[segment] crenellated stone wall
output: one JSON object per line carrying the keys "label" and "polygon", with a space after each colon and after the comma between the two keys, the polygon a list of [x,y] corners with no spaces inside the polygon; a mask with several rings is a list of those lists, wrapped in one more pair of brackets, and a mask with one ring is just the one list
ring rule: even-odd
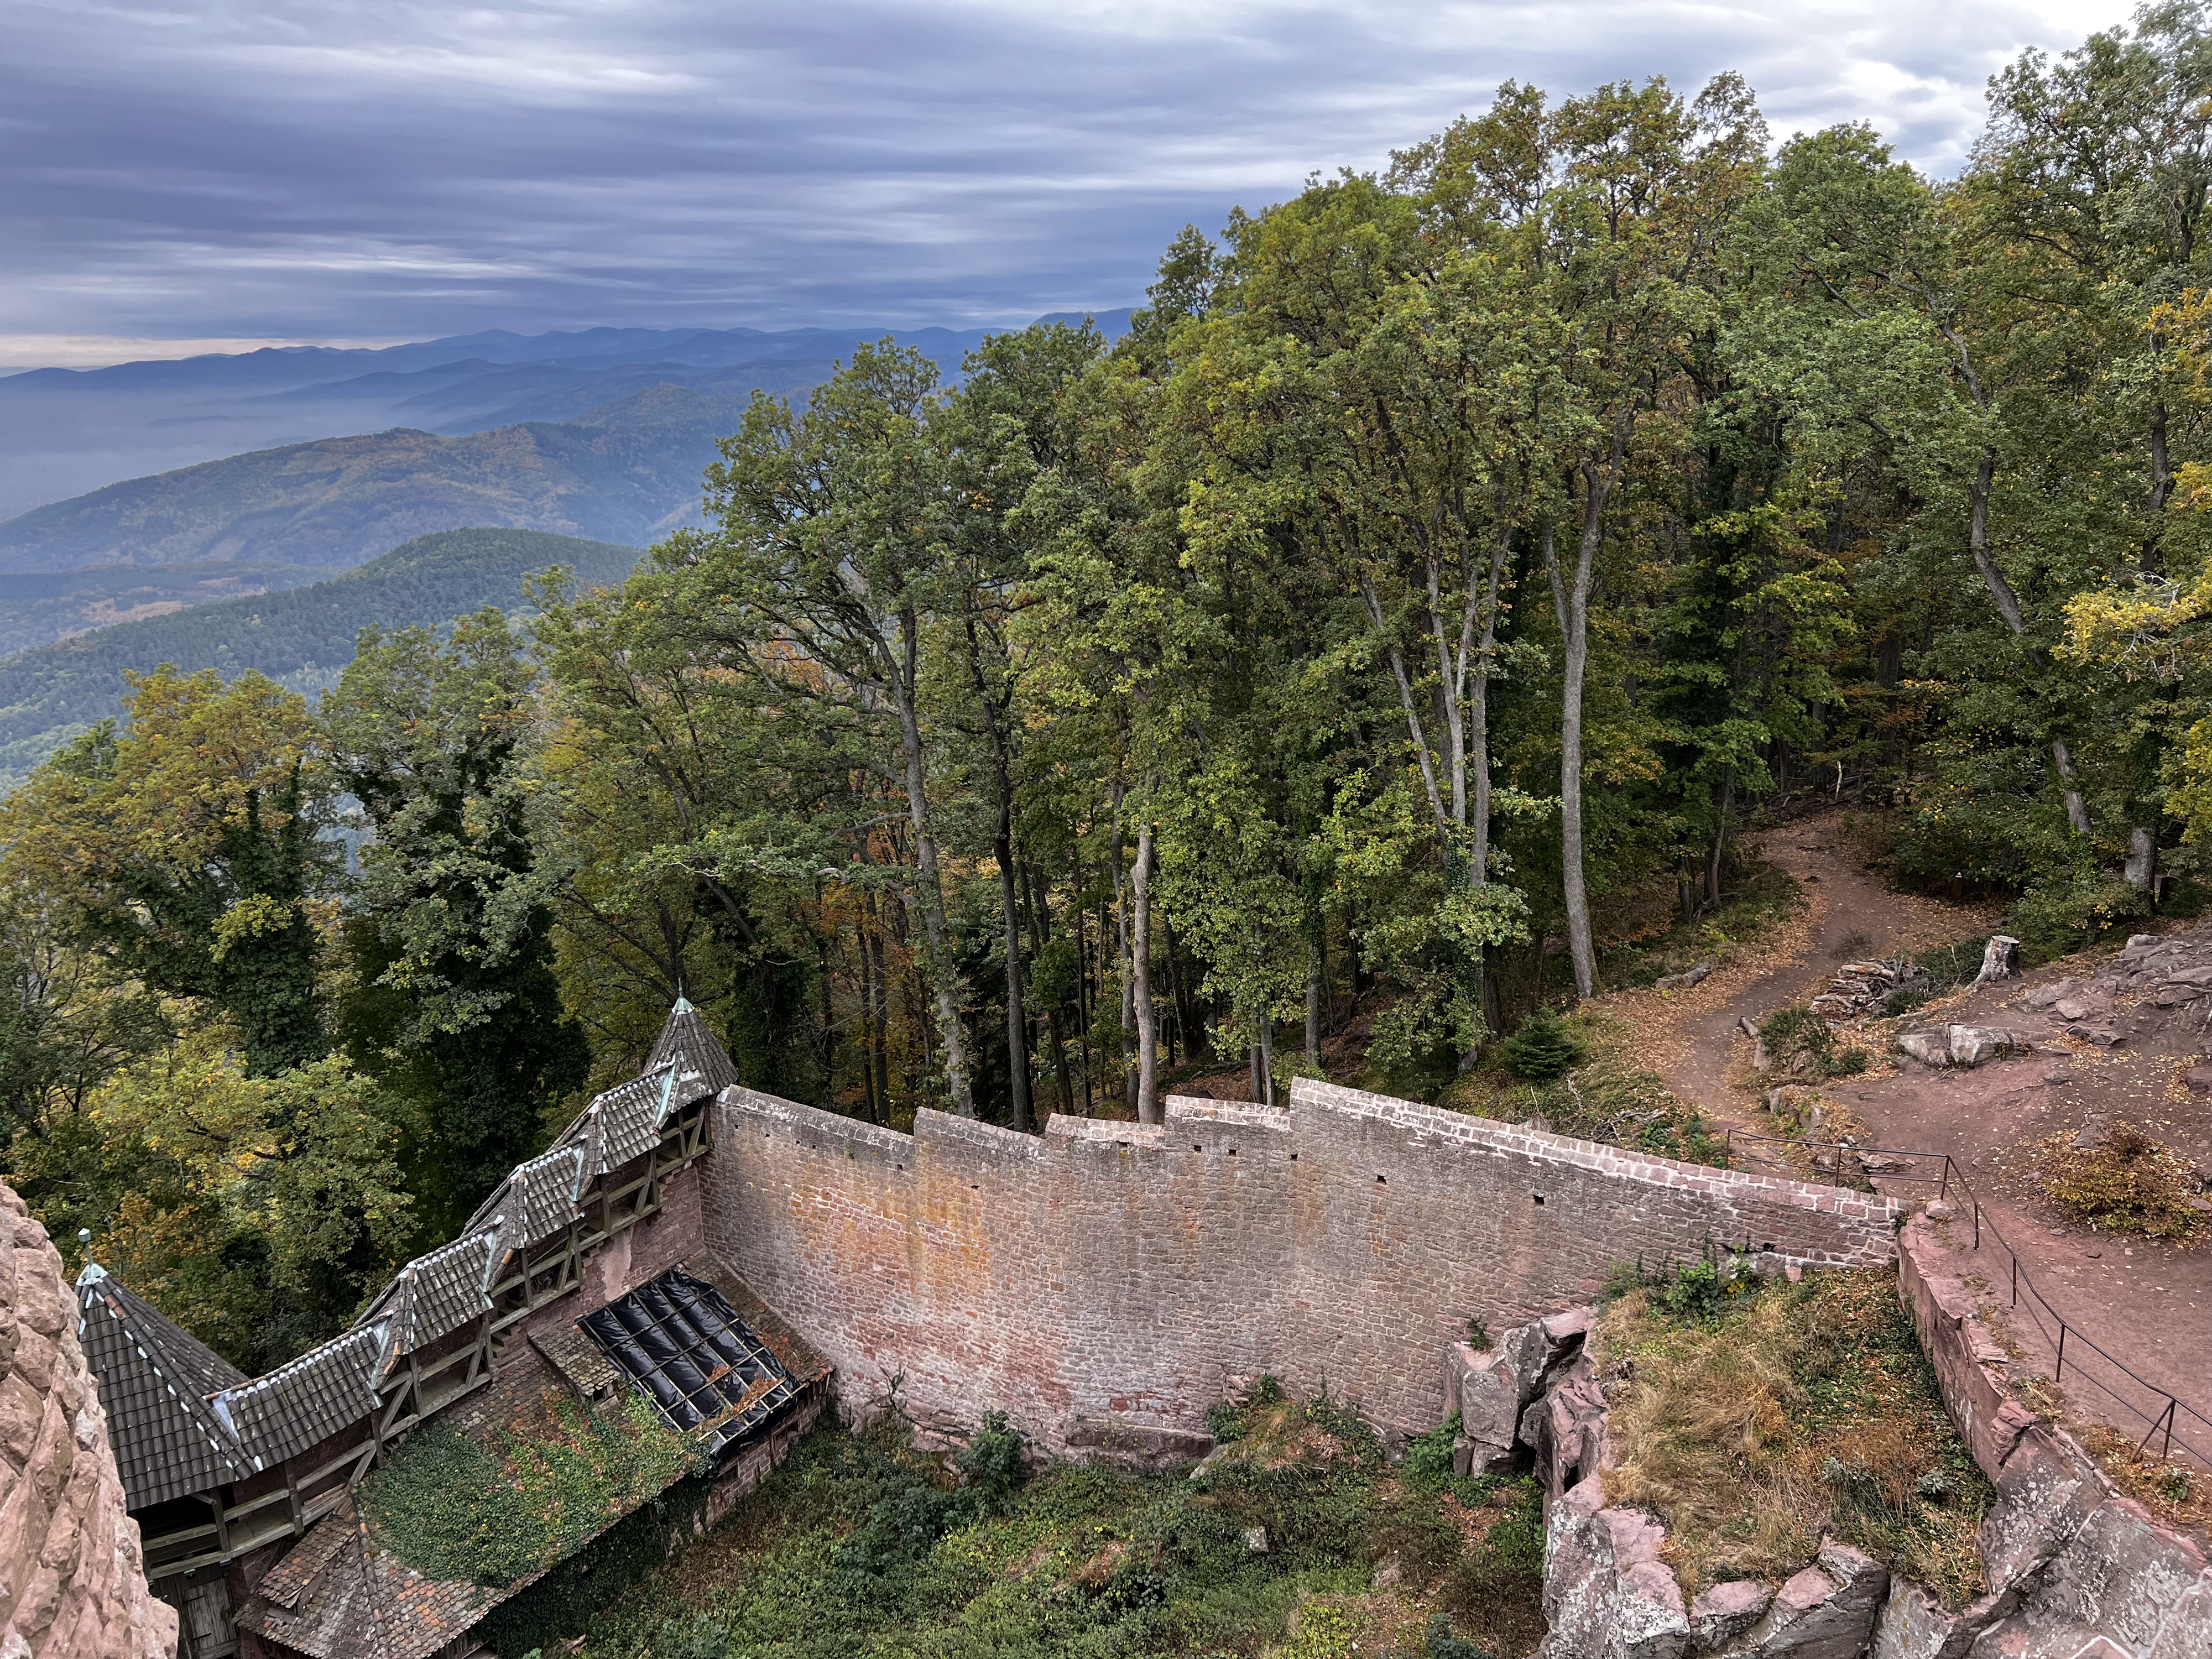
{"label": "crenellated stone wall", "polygon": [[1159,1127],[1054,1117],[1041,1138],[924,1111],[911,1137],[737,1088],[720,1096],[704,1177],[704,1223],[708,1246],[836,1365],[848,1411],[897,1395],[923,1424],[967,1425],[996,1407],[1051,1449],[1170,1455],[1201,1446],[1205,1412],[1236,1376],[1270,1371],[1301,1394],[1328,1389],[1387,1427],[1421,1433],[1443,1419],[1445,1354],[1474,1316],[1500,1329],[1589,1297],[1614,1262],[1692,1256],[1711,1245],[1748,1245],[1806,1265],[1870,1264],[1893,1254],[1893,1204],[1830,1188],[1680,1164],[1299,1079],[1289,1109],[1175,1098]]}
{"label": "crenellated stone wall", "polygon": [[78,1343],[76,1308],[59,1255],[17,1193],[0,1183],[0,1659],[171,1659],[178,1649],[178,1615],[152,1595],[143,1574],[138,1525],[128,1516],[99,1398]]}

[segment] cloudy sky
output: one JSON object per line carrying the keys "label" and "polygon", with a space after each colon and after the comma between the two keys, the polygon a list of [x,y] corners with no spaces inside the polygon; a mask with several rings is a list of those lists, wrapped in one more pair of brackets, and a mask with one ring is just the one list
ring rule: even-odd
{"label": "cloudy sky", "polygon": [[1049,309],[1129,304],[1176,228],[1282,198],[1312,170],[1372,167],[1517,77],[1559,91],[1658,72],[1686,88],[1729,67],[1749,76],[1778,136],[1845,118],[1871,119],[1925,168],[1955,170],[1979,125],[1987,74],[2031,43],[2060,50],[2125,18],[2126,4],[2075,0],[1398,0],[1165,4],[1162,0],[555,0],[536,5],[354,0],[9,0],[0,9],[0,366],[93,362],[274,341],[388,342],[493,328],[1012,321]]}

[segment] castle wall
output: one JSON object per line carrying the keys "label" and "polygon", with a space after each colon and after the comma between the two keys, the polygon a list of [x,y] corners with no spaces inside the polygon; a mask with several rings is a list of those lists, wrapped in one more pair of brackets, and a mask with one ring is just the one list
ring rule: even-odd
{"label": "castle wall", "polygon": [[1299,1079],[1290,1109],[1173,1098],[1159,1128],[1057,1117],[1036,1139],[925,1110],[911,1137],[738,1088],[720,1096],[702,1178],[707,1243],[837,1367],[848,1409],[869,1410],[892,1393],[921,1420],[966,1425],[997,1407],[1047,1446],[1173,1451],[1198,1432],[1231,1377],[1271,1371],[1297,1394],[1330,1390],[1387,1425],[1419,1433],[1443,1419],[1443,1354],[1474,1316],[1498,1329],[1592,1296],[1613,1262],[1693,1256],[1711,1244],[1747,1244],[1810,1266],[1886,1261],[1894,1250],[1892,1202],[1826,1187],[1688,1165]]}

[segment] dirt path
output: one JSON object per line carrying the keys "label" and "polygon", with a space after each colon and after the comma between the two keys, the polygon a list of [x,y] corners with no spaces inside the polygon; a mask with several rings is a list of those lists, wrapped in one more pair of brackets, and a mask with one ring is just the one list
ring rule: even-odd
{"label": "dirt path", "polygon": [[[2074,1042],[2072,1053],[2040,1051],[1967,1070],[1931,1071],[1888,1056],[1888,1031],[1878,1029],[1866,1043],[1884,1057],[1869,1075],[1825,1084],[1822,1092],[1859,1120],[1862,1145],[1949,1153],[1983,1202],[1984,1245],[1975,1248],[1971,1209],[1948,1224],[1958,1272],[2010,1300],[2010,1261],[1996,1243],[1999,1233],[2068,1323],[2135,1370],[2212,1416],[2212,1246],[2188,1251],[2072,1225],[2024,1180],[2024,1149],[2051,1133],[2094,1128],[2115,1115],[2142,1122],[2199,1165],[2212,1164],[2212,1107],[2176,1084],[2193,1054],[2159,1042],[2104,1050]],[[1646,1062],[1714,1121],[1741,1132],[1768,1132],[1749,1071],[1751,1044],[1738,1024],[1808,1000],[1844,960],[1905,954],[1992,931],[1997,918],[1989,910],[1894,893],[1865,869],[1840,819],[1832,814],[1767,832],[1756,850],[1804,882],[1809,902],[1757,962],[1737,963],[1686,994],[1631,993],[1612,1000],[1635,1022]],[[2140,1435],[2142,1407],[2160,1405],[2089,1356],[2074,1341],[2066,1353],[2066,1393],[2080,1410]],[[1929,1023],[2045,1024],[2021,1009],[2022,984],[1965,993],[1926,1012]],[[2026,1358],[2051,1374],[2056,1330],[2019,1316],[2012,1331]],[[1901,1197],[1931,1197],[1929,1188],[1902,1178],[1921,1167],[1902,1162],[1875,1184]],[[2063,963],[2031,976],[2028,986],[2081,968]],[[1741,1146],[1750,1166],[1780,1167]]]}

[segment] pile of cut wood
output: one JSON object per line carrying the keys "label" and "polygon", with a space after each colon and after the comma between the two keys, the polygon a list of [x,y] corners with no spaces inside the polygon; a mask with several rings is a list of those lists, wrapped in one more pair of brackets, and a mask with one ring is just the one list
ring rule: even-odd
{"label": "pile of cut wood", "polygon": [[1905,957],[1847,963],[1834,975],[1830,989],[1811,1000],[1810,1009],[1832,1023],[1850,1019],[1869,1012],[1884,1012],[1889,998],[1902,990],[1926,994],[1932,987],[1929,977]]}

